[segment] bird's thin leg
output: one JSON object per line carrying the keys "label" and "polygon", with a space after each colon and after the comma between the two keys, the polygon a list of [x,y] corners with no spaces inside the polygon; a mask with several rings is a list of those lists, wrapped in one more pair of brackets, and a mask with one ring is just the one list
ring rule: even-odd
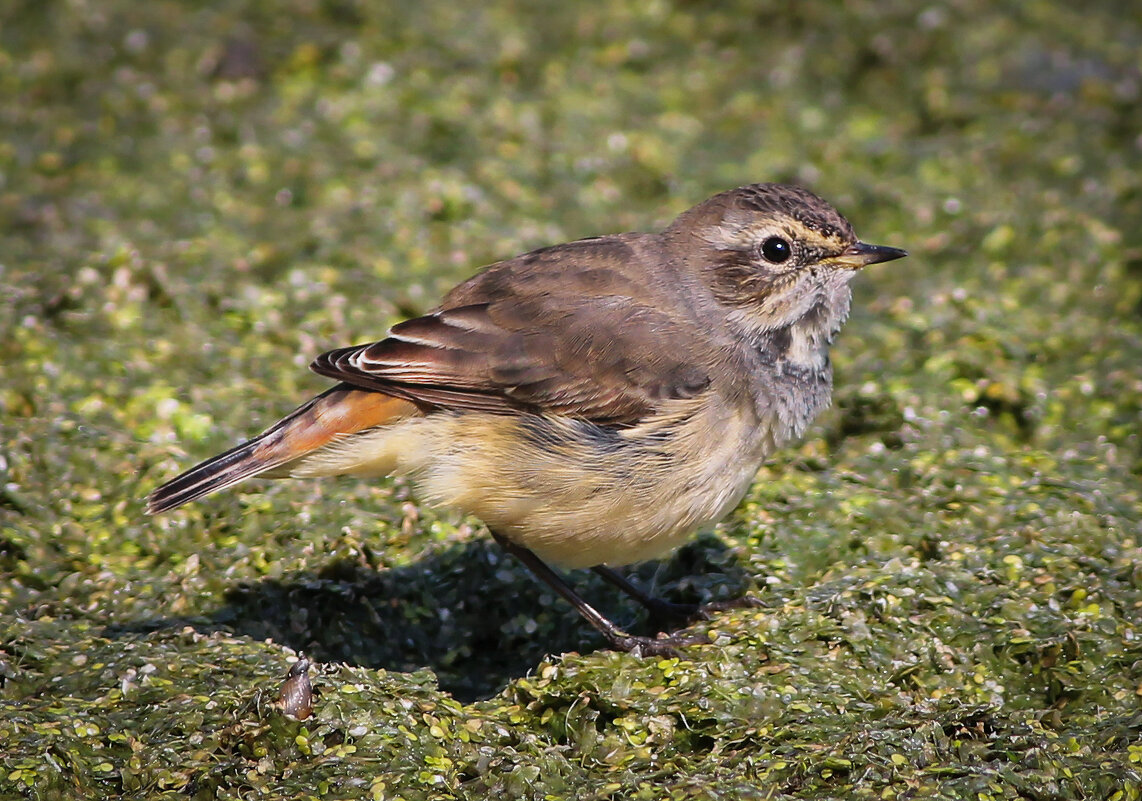
{"label": "bird's thin leg", "polygon": [[604,635],[613,649],[631,653],[637,656],[676,656],[678,647],[709,642],[705,637],[667,637],[653,638],[630,635],[623,631],[588,603],[555,572],[531,551],[493,532],[494,539],[509,553],[516,557],[532,572],[577,609],[588,622]]}
{"label": "bird's thin leg", "polygon": [[648,610],[653,618],[664,623],[673,624],[684,623],[702,613],[701,607],[696,604],[682,604],[670,602],[647,593],[615,570],[602,564],[591,569],[599,576],[634,599]]}
{"label": "bird's thin leg", "polygon": [[648,610],[652,617],[664,622],[684,624],[692,620],[710,620],[710,613],[736,608],[744,608],[757,607],[761,605],[757,599],[748,595],[737,598],[703,604],[683,604],[675,603],[653,596],[635,585],[615,570],[601,565],[591,568],[595,573],[636,600]]}

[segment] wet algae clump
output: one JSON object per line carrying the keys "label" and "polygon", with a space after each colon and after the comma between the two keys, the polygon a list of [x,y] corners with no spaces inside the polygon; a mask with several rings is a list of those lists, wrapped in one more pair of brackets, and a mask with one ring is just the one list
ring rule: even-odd
{"label": "wet algae clump", "polygon": [[[0,15],[0,541],[0,798],[756,798],[1137,799],[1142,797],[1142,322],[1141,21],[1127,3],[1075,9],[1053,3],[851,4],[486,4],[478,8],[342,2],[11,4]],[[722,613],[700,626],[713,640],[678,659],[642,660],[608,652],[571,610],[490,544],[479,523],[420,506],[402,483],[345,480],[251,485],[158,518],[144,518],[140,497],[185,466],[254,433],[326,385],[304,367],[322,349],[375,338],[485,262],[580,236],[657,227],[712,192],[758,180],[800,181],[835,203],[869,240],[904,246],[912,256],[859,275],[852,317],[835,348],[836,402],[802,442],[776,456],[733,516],[662,564],[637,567],[636,578],[672,600],[694,602],[754,593],[761,607]],[[312,660],[313,714],[300,721],[277,702],[297,650]],[[573,576],[590,601],[639,632],[649,623],[595,577]]]}

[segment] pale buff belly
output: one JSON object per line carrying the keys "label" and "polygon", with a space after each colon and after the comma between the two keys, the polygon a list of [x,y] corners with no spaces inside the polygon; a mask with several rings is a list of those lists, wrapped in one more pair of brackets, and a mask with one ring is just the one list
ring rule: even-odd
{"label": "pale buff belly", "polygon": [[769,429],[723,410],[680,401],[672,413],[642,426],[617,432],[574,420],[477,414],[439,414],[410,418],[353,436],[302,459],[289,470],[293,476],[402,474],[413,478],[422,501],[452,507],[480,518],[494,531],[535,552],[542,560],[568,568],[625,564],[660,557],[678,546],[696,530],[720,520],[740,502],[763,459],[776,444]]}

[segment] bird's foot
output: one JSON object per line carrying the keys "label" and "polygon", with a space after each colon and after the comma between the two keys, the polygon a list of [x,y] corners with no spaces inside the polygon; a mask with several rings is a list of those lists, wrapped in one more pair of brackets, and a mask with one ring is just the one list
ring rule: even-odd
{"label": "bird's foot", "polygon": [[630,635],[617,631],[614,636],[607,636],[612,649],[628,653],[640,658],[653,657],[682,657],[679,649],[691,646],[709,644],[710,640],[704,633],[688,634],[660,635],[654,638]]}
{"label": "bird's foot", "polygon": [[714,613],[735,609],[754,608],[762,608],[762,602],[756,597],[749,595],[745,595],[735,598],[710,602],[697,608],[694,619],[709,621]]}
{"label": "bird's foot", "polygon": [[711,602],[706,604],[687,604],[675,603],[658,598],[651,598],[644,602],[653,623],[661,630],[667,631],[683,627],[695,621],[710,621],[715,613],[737,608],[757,608],[763,604],[756,598],[748,595],[732,599]]}

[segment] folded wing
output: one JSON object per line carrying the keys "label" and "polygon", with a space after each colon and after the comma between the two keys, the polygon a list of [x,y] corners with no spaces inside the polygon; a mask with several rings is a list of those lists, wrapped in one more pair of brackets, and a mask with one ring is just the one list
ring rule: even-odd
{"label": "folded wing", "polygon": [[[315,372],[355,386],[372,389],[411,401],[422,407],[498,413],[535,412],[570,416],[606,425],[630,426],[651,413],[663,400],[693,397],[710,385],[708,367],[692,356],[695,327],[649,301],[638,285],[597,253],[584,261],[575,260],[576,248],[590,250],[595,243],[613,248],[615,243],[589,240],[502,263],[452,293],[439,311],[395,325],[386,340],[325,352],[310,365]],[[526,272],[528,259],[559,258],[560,268]]]}

